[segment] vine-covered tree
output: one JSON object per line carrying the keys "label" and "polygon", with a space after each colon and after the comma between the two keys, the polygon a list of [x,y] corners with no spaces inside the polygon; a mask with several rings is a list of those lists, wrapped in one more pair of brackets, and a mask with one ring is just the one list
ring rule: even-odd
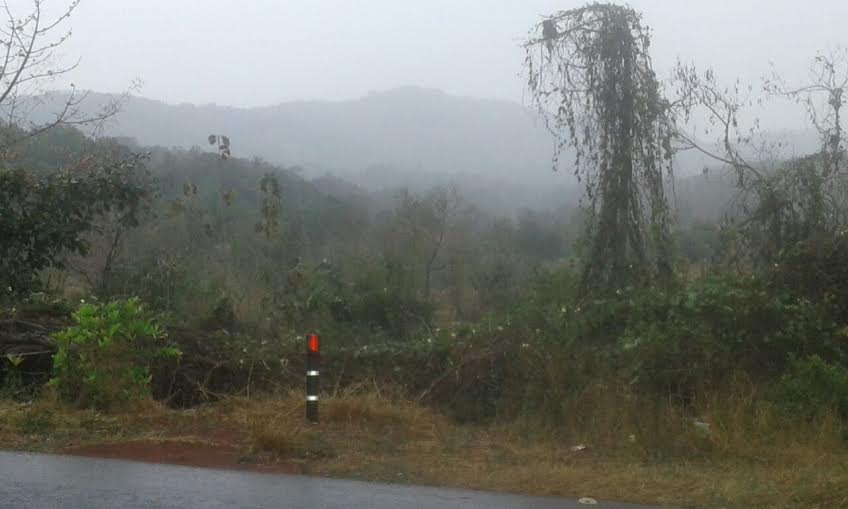
{"label": "vine-covered tree", "polygon": [[650,32],[642,23],[641,15],[629,7],[607,4],[592,4],[548,16],[533,28],[524,47],[529,90],[549,129],[556,137],[554,168],[560,166],[560,156],[567,149],[574,149],[574,173],[586,186],[589,217],[587,231],[588,251],[584,254],[583,292],[607,292],[638,281],[670,280],[671,274],[669,251],[669,210],[664,182],[671,174],[671,138],[674,131],[667,102],[662,98],[649,54]]}

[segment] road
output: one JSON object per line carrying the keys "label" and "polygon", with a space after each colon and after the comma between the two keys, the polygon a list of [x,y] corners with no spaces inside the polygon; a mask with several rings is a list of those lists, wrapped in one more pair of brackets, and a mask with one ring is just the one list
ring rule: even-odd
{"label": "road", "polygon": [[543,497],[528,497],[468,491],[369,483],[300,476],[261,474],[122,461],[63,456],[0,452],[0,508],[120,508],[125,509],[148,508],[284,508],[301,509],[361,508],[376,509],[473,509],[584,509],[591,507],[606,509],[647,509],[632,505],[601,502],[592,506],[569,500]]}

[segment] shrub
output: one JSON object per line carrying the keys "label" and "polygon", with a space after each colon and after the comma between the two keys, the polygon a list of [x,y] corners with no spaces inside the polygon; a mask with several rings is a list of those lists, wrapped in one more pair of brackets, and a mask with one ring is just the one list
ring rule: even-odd
{"label": "shrub", "polygon": [[846,316],[848,312],[848,285],[844,284],[848,276],[848,236],[844,230],[833,235],[817,236],[796,244],[782,253],[778,261],[770,272],[771,281],[778,291],[782,289],[813,301],[820,301],[826,303],[835,316]]}
{"label": "shrub", "polygon": [[817,355],[801,359],[793,359],[789,367],[777,384],[773,392],[773,397],[776,403],[791,417],[806,419],[811,419],[821,412],[835,410],[844,418],[848,418],[848,369],[842,366],[830,364]]}
{"label": "shrub", "polygon": [[724,277],[704,279],[671,296],[657,308],[663,313],[634,315],[629,318],[626,331],[620,338],[621,360],[634,378],[658,393],[690,394],[700,388],[721,386],[728,376],[737,371],[743,371],[754,379],[770,382],[780,377],[785,370],[789,357],[817,354],[833,362],[842,362],[845,353],[839,327],[826,307],[819,303],[768,288],[761,278],[737,278]]}
{"label": "shrub", "polygon": [[422,300],[405,295],[399,292],[377,290],[364,292],[356,296],[350,306],[351,321],[355,324],[373,330],[383,331],[396,338],[407,338],[411,332],[417,331],[422,325],[431,322],[433,314],[433,306]]}
{"label": "shrub", "polygon": [[49,267],[61,267],[67,251],[85,255],[90,247],[83,234],[95,230],[95,219],[108,212],[118,213],[122,227],[135,227],[152,199],[154,186],[151,175],[144,168],[143,156],[133,156],[121,161],[94,162],[93,169],[82,171],[61,171],[43,175],[22,171],[0,171],[0,239],[0,287],[22,295],[38,287],[37,272]]}
{"label": "shrub", "polygon": [[164,335],[157,325],[145,316],[141,305],[136,298],[123,301],[114,301],[104,305],[83,303],[73,315],[74,325],[55,335],[58,349],[53,359],[54,373],[51,383],[62,400],[79,406],[105,409],[150,397],[150,366],[156,359],[180,357],[181,353],[178,349],[160,343]]}

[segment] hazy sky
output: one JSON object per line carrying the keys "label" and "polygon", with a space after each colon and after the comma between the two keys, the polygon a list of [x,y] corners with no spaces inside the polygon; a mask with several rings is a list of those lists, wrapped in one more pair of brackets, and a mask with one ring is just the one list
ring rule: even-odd
{"label": "hazy sky", "polygon": [[[136,77],[144,81],[142,95],[171,102],[213,103],[244,106],[263,105],[292,100],[356,98],[372,91],[407,85],[434,87],[456,94],[522,101],[523,86],[520,74],[523,56],[519,43],[540,15],[578,6],[584,2],[568,0],[132,0],[84,0],[72,21],[74,36],[62,51],[69,57],[82,56],[82,63],[73,80],[80,86],[101,91],[120,91]],[[705,66],[713,66],[723,76],[756,80],[769,70],[769,60],[786,76],[802,79],[816,50],[848,43],[848,0],[636,0],[630,3],[644,13],[645,20],[654,30],[654,61],[663,77],[678,56]],[[25,4],[28,0],[13,0],[12,6]],[[60,5],[63,0],[45,0]]]}

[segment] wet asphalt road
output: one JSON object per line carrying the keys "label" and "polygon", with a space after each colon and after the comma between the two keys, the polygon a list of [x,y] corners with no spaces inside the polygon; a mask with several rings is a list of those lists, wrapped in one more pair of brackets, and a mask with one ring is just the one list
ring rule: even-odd
{"label": "wet asphalt road", "polygon": [[120,508],[125,509],[148,508],[289,508],[320,509],[343,508],[398,509],[512,509],[585,509],[591,507],[610,509],[648,509],[626,504],[602,503],[593,506],[556,498],[512,496],[469,491],[368,483],[299,476],[272,475],[89,458],[0,452],[0,508]]}

